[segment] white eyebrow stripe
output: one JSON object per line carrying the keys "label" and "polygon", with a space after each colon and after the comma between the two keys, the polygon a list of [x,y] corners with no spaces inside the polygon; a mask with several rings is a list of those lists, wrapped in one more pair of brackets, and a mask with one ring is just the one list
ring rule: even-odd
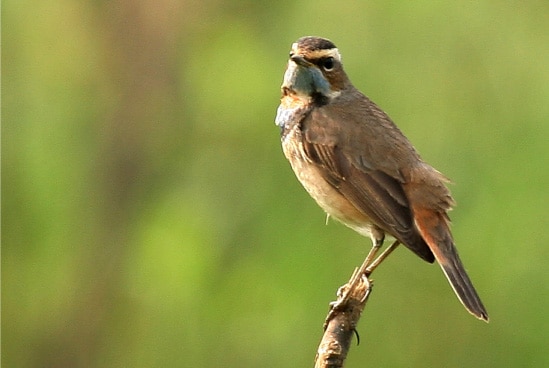
{"label": "white eyebrow stripe", "polygon": [[317,50],[313,51],[307,55],[309,58],[314,59],[326,57],[332,57],[337,60],[341,62],[341,56],[337,48],[331,48],[333,49],[323,50]]}
{"label": "white eyebrow stripe", "polygon": [[[341,56],[339,52],[338,48],[333,48],[331,49],[325,49],[312,51],[308,53],[307,52],[307,57],[311,59],[315,59],[327,57],[332,57],[338,61],[341,62]],[[300,54],[299,46],[298,43],[292,43],[291,53],[298,55]]]}

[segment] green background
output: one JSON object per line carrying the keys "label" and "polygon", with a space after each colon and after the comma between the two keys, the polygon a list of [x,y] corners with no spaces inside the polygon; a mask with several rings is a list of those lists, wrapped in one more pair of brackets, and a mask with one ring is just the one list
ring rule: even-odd
{"label": "green background", "polygon": [[467,268],[489,312],[492,321],[487,325],[465,313],[437,266],[428,265],[402,247],[375,272],[375,288],[359,326],[361,344],[351,349],[347,367],[549,367],[549,274],[549,194],[549,3],[545,1],[278,1],[219,1],[137,0],[40,2],[22,0],[3,3],[2,216],[2,362],[4,367],[311,367],[329,302],[367,252],[371,241],[332,221],[325,227],[325,216],[298,183],[281,152],[278,129],[273,123],[290,44],[304,34],[330,37],[340,49],[346,69],[355,85],[388,112],[428,162],[450,177],[458,207],[451,213],[455,238]]}

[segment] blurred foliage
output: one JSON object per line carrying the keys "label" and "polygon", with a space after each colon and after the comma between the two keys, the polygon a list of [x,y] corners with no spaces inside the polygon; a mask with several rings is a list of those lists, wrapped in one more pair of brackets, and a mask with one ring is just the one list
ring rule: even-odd
{"label": "blurred foliage", "polygon": [[138,0],[41,2],[21,0],[3,4],[3,147],[2,362],[4,367],[292,367],[311,366],[329,301],[369,250],[370,242],[338,224],[324,225],[325,217],[297,182],[282,154],[274,119],[282,76],[291,43],[303,34],[330,37],[340,48],[352,81],[391,115],[427,160],[455,181],[452,189],[459,205],[452,215],[456,240],[463,258],[492,318],[487,326],[465,313],[437,267],[427,265],[405,249],[400,249],[375,273],[376,286],[360,325],[361,345],[351,349],[348,366],[425,367],[548,367],[549,241],[547,216],[549,179],[547,139],[549,135],[549,3],[542,1],[425,2],[381,1],[215,1]]}

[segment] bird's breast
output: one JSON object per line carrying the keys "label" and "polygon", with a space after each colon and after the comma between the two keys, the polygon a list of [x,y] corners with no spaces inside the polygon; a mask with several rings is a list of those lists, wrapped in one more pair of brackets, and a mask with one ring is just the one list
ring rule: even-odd
{"label": "bird's breast", "polygon": [[275,120],[275,124],[283,130],[291,129],[294,125],[298,124],[311,109],[310,100],[299,97],[285,88],[283,91],[284,95],[278,108]]}
{"label": "bird's breast", "polygon": [[297,178],[310,195],[326,213],[364,236],[370,236],[371,228],[372,225],[370,219],[361,212],[344,197],[340,192],[324,179],[321,173],[321,169],[312,162],[305,153],[303,147],[301,131],[298,126],[295,126],[283,136],[282,143],[283,151],[291,166]]}

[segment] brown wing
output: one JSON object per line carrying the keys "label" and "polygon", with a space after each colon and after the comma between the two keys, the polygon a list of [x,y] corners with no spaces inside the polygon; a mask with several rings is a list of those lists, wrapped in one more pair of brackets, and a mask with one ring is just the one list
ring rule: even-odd
{"label": "brown wing", "polygon": [[[304,151],[312,162],[317,165],[325,179],[362,213],[371,218],[374,224],[399,240],[427,262],[434,262],[434,256],[415,227],[409,202],[403,189],[403,178],[398,166],[405,164],[395,151],[395,144],[408,144],[413,149],[401,132],[386,118],[396,131],[388,131],[379,122],[375,115],[362,113],[359,116],[371,118],[372,122],[359,122],[353,121],[347,110],[336,114],[331,104],[329,109],[320,106],[312,110],[302,123]],[[404,142],[393,142],[400,134]],[[378,134],[390,134],[381,139]],[[410,155],[419,158],[413,150]],[[388,152],[384,155],[380,154],[383,150]]]}

